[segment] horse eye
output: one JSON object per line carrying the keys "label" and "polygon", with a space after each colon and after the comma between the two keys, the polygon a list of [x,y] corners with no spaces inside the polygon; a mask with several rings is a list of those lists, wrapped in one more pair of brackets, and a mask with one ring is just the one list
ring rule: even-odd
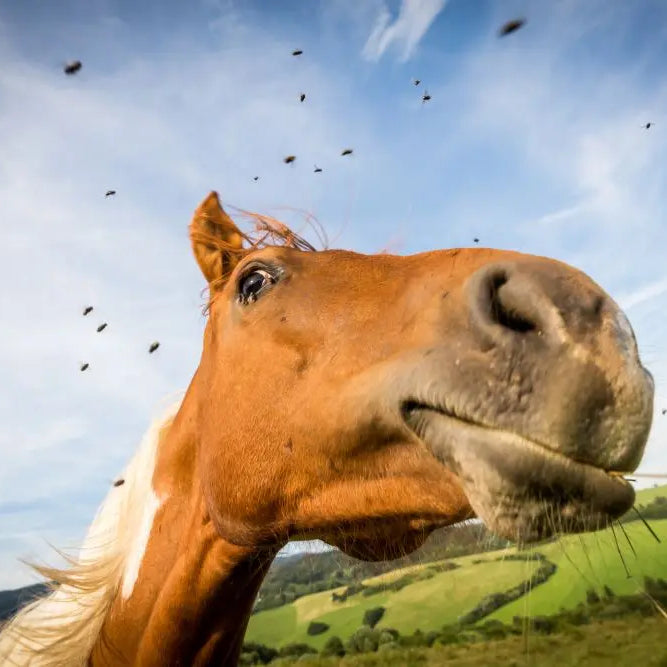
{"label": "horse eye", "polygon": [[271,274],[264,270],[256,269],[245,275],[239,282],[239,299],[241,303],[246,304],[256,301],[259,294],[266,286],[275,282],[275,280]]}

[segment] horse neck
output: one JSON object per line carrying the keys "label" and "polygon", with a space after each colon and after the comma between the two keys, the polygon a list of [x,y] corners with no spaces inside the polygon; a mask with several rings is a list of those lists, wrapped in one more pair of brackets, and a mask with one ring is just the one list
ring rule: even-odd
{"label": "horse neck", "polygon": [[197,444],[194,402],[187,397],[171,426],[161,438],[153,477],[154,513],[144,520],[144,529],[149,537],[142,547],[140,536],[135,542],[136,550],[128,555],[123,582],[106,618],[90,659],[90,665],[131,664],[146,666],[159,665],[236,665],[254,600],[277,549],[263,550],[233,545],[219,536],[209,516],[197,474]]}

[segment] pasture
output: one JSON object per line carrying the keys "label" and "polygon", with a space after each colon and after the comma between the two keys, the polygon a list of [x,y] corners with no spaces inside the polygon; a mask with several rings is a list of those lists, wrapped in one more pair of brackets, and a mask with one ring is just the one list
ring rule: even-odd
{"label": "pasture", "polygon": [[[366,609],[382,606],[387,610],[378,627],[389,626],[407,634],[418,628],[425,630],[435,629],[446,623],[454,623],[459,615],[471,608],[489,592],[489,581],[494,581],[494,590],[503,590],[518,584],[537,567],[536,563],[502,561],[472,565],[475,556],[456,559],[461,568],[440,573],[429,579],[416,582],[396,592],[389,591],[368,596],[357,594],[342,603],[332,603],[332,590],[303,597],[288,605],[256,614],[251,619],[245,639],[273,646],[280,646],[294,642],[306,642],[319,649],[331,635],[349,637],[361,624]],[[308,623],[315,620],[326,623],[331,627],[328,632],[312,637],[307,634]],[[391,577],[384,575],[364,581],[374,584],[377,580],[389,581]],[[427,565],[404,568],[408,570],[425,569]],[[397,577],[403,574],[403,569],[390,574]]]}
{"label": "pasture", "polygon": [[[518,553],[512,548],[452,559],[459,567],[410,584],[398,591],[385,591],[367,596],[357,593],[343,602],[332,602],[332,593],[342,593],[344,587],[302,597],[290,604],[252,615],[245,640],[278,647],[295,642],[305,642],[318,649],[334,634],[345,639],[361,626],[365,610],[379,606],[386,607],[385,615],[377,626],[395,628],[402,634],[409,634],[418,628],[426,632],[454,622],[488,595],[505,591],[531,576],[538,566],[538,562],[507,560],[507,556]],[[562,537],[555,541],[537,545],[531,550],[542,554],[557,566],[556,574],[528,594],[503,606],[485,618],[511,623],[514,616],[550,615],[585,602],[588,589],[600,591],[607,585],[616,595],[634,594],[640,590],[643,576],[664,577],[667,572],[667,519],[649,522],[661,541],[657,542],[641,521],[633,521],[611,530]],[[363,581],[364,585],[388,584],[409,573],[423,570],[437,563],[423,563],[398,569]],[[667,486],[637,492],[637,505],[645,505],[665,493]],[[330,625],[328,631],[314,637],[307,634],[308,624],[314,620]]]}

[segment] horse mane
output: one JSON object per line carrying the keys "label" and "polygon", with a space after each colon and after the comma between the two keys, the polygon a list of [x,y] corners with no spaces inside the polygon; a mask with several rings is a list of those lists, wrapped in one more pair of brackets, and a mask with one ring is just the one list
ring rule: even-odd
{"label": "horse mane", "polygon": [[33,601],[0,627],[0,660],[3,664],[51,667],[66,665],[74,667],[84,666],[101,631],[104,620],[127,575],[135,564],[127,561],[135,542],[142,539],[142,520],[152,492],[152,479],[159,443],[164,432],[171,424],[181,404],[181,399],[152,423],[122,475],[124,485],[111,488],[91,524],[78,557],[63,556],[71,566],[67,570],[35,565],[30,566],[49,581],[51,591],[46,597]]}
{"label": "horse mane", "polygon": [[[136,540],[142,539],[142,520],[151,500],[153,472],[159,443],[164,430],[170,426],[181,404],[180,400],[154,421],[144,436],[140,446],[122,474],[124,485],[111,488],[91,524],[78,557],[59,554],[69,563],[69,568],[61,569],[28,564],[49,582],[50,594],[30,603],[4,625],[0,624],[0,660],[3,664],[22,665],[83,667],[87,662],[91,651],[101,632],[104,621],[126,577],[135,577],[137,564],[128,560]],[[243,256],[253,251],[270,246],[280,246],[315,252],[316,248],[286,225],[272,217],[230,207],[245,218],[254,221],[253,230],[247,233],[240,232],[247,246],[243,248],[230,248],[221,238],[199,231],[191,232],[191,237],[228,252],[236,252]],[[306,223],[313,228],[323,248],[327,248],[326,234],[315,217],[305,212]]]}

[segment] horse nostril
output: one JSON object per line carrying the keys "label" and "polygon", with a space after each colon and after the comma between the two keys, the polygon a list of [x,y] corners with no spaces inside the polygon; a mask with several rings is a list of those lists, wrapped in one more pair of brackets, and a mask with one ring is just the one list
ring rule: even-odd
{"label": "horse nostril", "polygon": [[535,330],[538,326],[529,313],[524,312],[504,287],[508,281],[507,273],[501,271],[491,275],[488,280],[488,300],[491,320],[502,327],[518,333],[523,333]]}
{"label": "horse nostril", "polygon": [[519,340],[526,340],[535,336],[550,338],[560,329],[560,317],[557,309],[534,275],[529,272],[521,271],[513,263],[503,263],[484,267],[471,276],[468,287],[471,323],[476,331],[495,344],[513,344]]}

